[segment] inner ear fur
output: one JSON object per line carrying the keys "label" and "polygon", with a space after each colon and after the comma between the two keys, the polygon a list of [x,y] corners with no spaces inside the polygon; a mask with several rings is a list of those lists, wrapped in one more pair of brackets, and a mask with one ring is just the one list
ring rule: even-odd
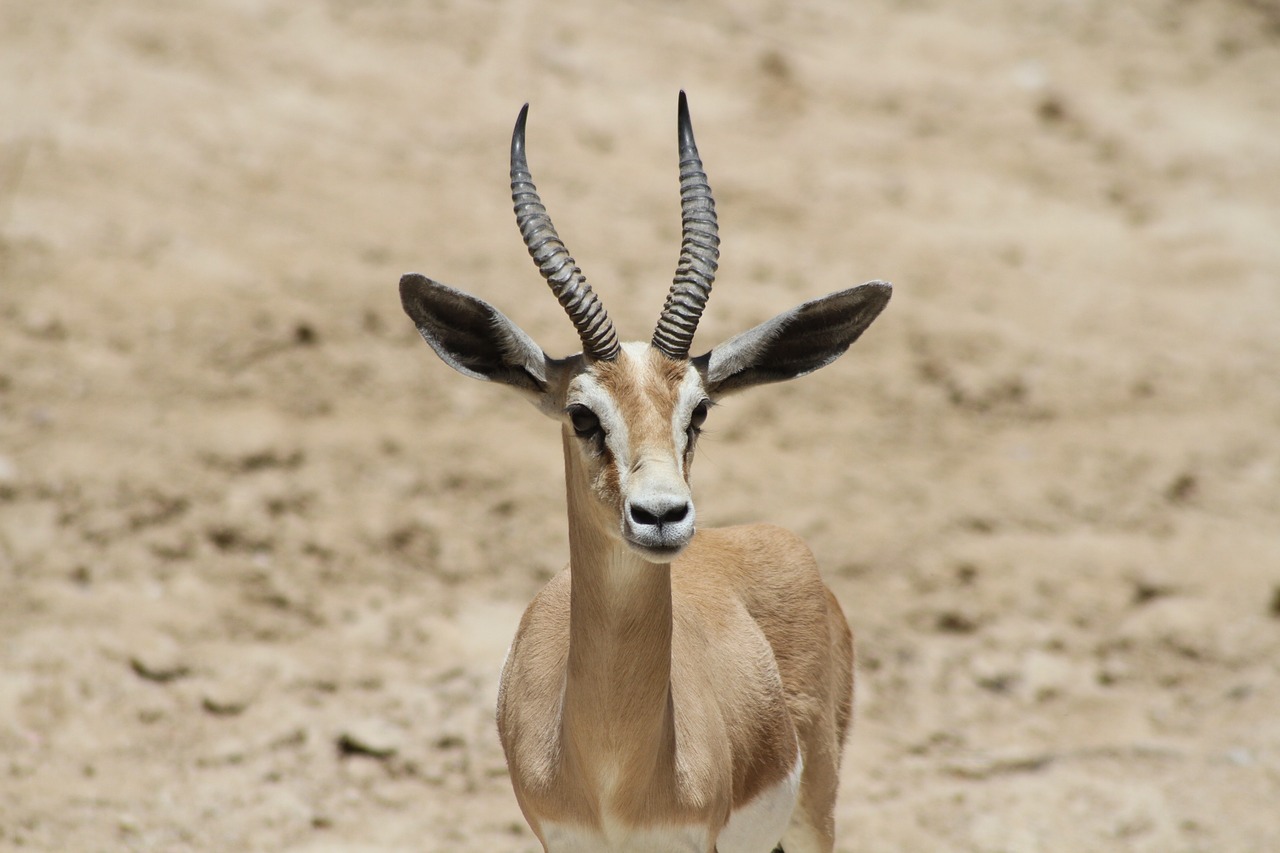
{"label": "inner ear fur", "polygon": [[703,374],[708,392],[716,397],[758,385],[788,380],[811,372],[834,361],[851,346],[888,303],[893,288],[887,282],[873,281],[807,302],[732,338],[692,361]]}
{"label": "inner ear fur", "polygon": [[399,280],[402,305],[424,339],[445,363],[467,376],[501,383],[538,396],[545,394],[554,363],[527,334],[495,308],[483,300],[412,272]]}

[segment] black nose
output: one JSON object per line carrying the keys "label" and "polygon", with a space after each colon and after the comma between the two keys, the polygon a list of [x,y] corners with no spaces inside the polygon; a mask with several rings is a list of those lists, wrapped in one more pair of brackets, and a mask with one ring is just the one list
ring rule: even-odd
{"label": "black nose", "polygon": [[638,525],[660,527],[667,524],[675,524],[684,520],[690,512],[690,506],[688,502],[682,502],[671,506],[646,508],[636,504],[631,504],[629,510],[631,520]]}

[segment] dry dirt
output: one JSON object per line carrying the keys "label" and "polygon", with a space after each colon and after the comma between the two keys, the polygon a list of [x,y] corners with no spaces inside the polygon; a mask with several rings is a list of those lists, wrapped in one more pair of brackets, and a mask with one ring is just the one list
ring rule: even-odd
{"label": "dry dirt", "polygon": [[771,519],[808,538],[861,639],[859,721],[847,752],[839,814],[840,851],[1277,851],[1280,843],[1280,9],[1272,0],[714,3],[115,2],[0,1],[0,850],[531,851],[491,723],[497,671],[522,606],[566,558],[558,430],[515,396],[454,374],[422,344],[397,305],[398,274],[416,269],[490,299],[556,355],[574,350],[574,333],[527,259],[510,215],[505,161],[512,120],[530,100],[530,163],[561,232],[628,338],[647,338],[679,253],[674,100],[685,87],[721,215],[724,263],[695,352],[803,300],[874,277],[896,282],[893,304],[845,359],[809,378],[734,399],[713,413],[696,474],[699,516],[711,525]]}

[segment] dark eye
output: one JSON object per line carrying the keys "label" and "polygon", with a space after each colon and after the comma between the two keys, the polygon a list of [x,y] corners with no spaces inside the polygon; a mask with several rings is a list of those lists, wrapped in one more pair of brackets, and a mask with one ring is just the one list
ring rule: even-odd
{"label": "dark eye", "polygon": [[687,430],[687,451],[692,452],[694,443],[708,414],[709,405],[708,401],[704,400],[693,409],[690,417],[690,421]]}
{"label": "dark eye", "polygon": [[570,408],[568,412],[575,434],[581,438],[592,438],[603,434],[603,429],[596,414],[584,406],[577,405]]}
{"label": "dark eye", "polygon": [[707,417],[709,406],[708,401],[704,400],[694,408],[691,414],[689,428],[696,432],[700,430]]}

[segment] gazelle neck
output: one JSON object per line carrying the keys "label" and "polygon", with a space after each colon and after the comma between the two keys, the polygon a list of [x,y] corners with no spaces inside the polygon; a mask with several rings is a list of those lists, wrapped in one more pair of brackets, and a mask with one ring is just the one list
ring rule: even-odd
{"label": "gazelle neck", "polygon": [[573,437],[565,434],[565,452],[570,551],[570,641],[562,720],[567,759],[591,763],[603,760],[620,773],[656,773],[671,767],[675,742],[670,688],[672,620],[670,566],[646,561],[618,537],[600,529],[596,522],[595,501],[586,472],[580,467]]}

